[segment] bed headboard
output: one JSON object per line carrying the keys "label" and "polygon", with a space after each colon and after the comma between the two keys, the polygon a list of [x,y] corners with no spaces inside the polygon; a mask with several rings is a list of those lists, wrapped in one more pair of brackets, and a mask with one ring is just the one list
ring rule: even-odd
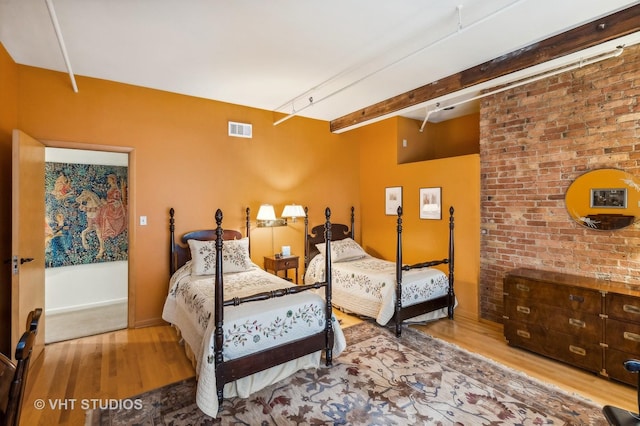
{"label": "bed headboard", "polygon": [[[174,208],[170,208],[169,212],[170,216],[169,222],[170,238],[170,277],[178,269],[191,259],[190,250],[188,244],[188,240],[192,239],[204,241],[216,241],[216,229],[211,229],[197,230],[185,233],[177,242],[175,232],[175,212]],[[235,230],[223,230],[223,240],[242,239],[242,232]],[[250,238],[250,210],[248,206],[246,209],[246,236]]]}
{"label": "bed headboard", "polygon": [[[308,207],[305,207],[305,269],[309,263],[319,252],[315,244],[323,243],[325,240],[324,234],[325,230],[325,224],[314,226],[309,232]],[[341,240],[346,238],[350,238],[354,239],[354,206],[351,207],[350,227],[344,224],[330,224],[331,237],[331,241]]]}

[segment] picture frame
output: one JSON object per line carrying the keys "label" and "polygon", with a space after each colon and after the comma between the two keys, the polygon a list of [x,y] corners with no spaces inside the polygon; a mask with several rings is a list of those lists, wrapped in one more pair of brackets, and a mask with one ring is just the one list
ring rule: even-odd
{"label": "picture frame", "polygon": [[442,219],[441,187],[432,187],[428,188],[420,188],[419,215],[420,219],[433,219],[438,220]]}
{"label": "picture frame", "polygon": [[627,205],[627,188],[592,188],[590,191],[590,208],[615,208],[626,209]]}
{"label": "picture frame", "polygon": [[385,215],[397,215],[398,207],[402,207],[402,187],[400,186],[398,187],[387,187],[385,190]]}

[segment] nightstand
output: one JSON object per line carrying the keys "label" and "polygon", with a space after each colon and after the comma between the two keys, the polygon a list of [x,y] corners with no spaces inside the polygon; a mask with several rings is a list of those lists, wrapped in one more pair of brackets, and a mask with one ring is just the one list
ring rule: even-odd
{"label": "nightstand", "polygon": [[267,271],[273,271],[274,275],[278,275],[278,271],[284,271],[284,278],[289,280],[288,275],[288,269],[295,269],[295,283],[298,284],[298,278],[299,256],[293,255],[289,256],[284,256],[277,258],[274,256],[264,256],[264,269]]}

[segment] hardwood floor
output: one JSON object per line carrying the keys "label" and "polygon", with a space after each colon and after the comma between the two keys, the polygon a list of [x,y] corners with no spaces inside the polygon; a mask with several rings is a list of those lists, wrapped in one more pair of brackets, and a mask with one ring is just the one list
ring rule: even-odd
{"label": "hardwood floor", "polygon": [[[123,399],[177,381],[193,376],[194,372],[177,340],[175,331],[169,325],[136,329],[121,330],[100,335],[47,345],[43,355],[33,361],[24,402],[21,425],[75,425],[84,424],[86,408],[92,408],[93,404],[105,403],[112,399]],[[506,345],[500,325],[472,320],[459,316],[454,321],[442,320],[425,325],[416,326],[431,335],[451,342],[563,389],[586,397],[599,404],[612,404],[635,411],[637,407],[636,391],[631,387],[603,379],[591,374]],[[356,318],[340,313],[336,313],[345,327],[360,321]]]}
{"label": "hardwood floor", "polygon": [[83,425],[85,420],[85,410],[102,401],[126,398],[170,383],[194,376],[194,370],[184,354],[183,348],[178,344],[175,330],[168,326],[160,326],[136,329],[128,329],[46,345],[43,355],[32,361],[21,419],[21,425]]}

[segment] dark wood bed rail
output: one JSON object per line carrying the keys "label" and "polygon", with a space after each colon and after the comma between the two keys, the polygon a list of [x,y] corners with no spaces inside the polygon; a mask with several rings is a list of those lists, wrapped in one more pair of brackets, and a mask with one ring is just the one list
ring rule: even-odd
{"label": "dark wood bed rail", "polygon": [[[175,210],[171,207],[169,224],[171,237],[170,252],[170,270],[172,274],[191,258],[187,241],[190,239],[215,240],[216,250],[216,262],[214,298],[214,361],[216,369],[217,395],[220,404],[223,398],[223,389],[225,384],[275,366],[321,350],[325,352],[325,364],[331,367],[333,356],[334,332],[332,319],[333,315],[331,297],[332,293],[331,276],[331,253],[330,246],[332,227],[330,220],[330,209],[326,207],[324,231],[327,257],[325,267],[328,273],[324,281],[307,285],[295,286],[285,289],[259,293],[245,297],[224,300],[224,279],[222,254],[223,240],[241,238],[240,232],[232,230],[223,230],[222,225],[223,214],[219,208],[215,213],[216,229],[193,231],[182,236],[180,245],[175,239]],[[225,361],[223,355],[223,343],[224,307],[285,296],[325,287],[325,326],[322,331],[300,339],[235,359]],[[246,208],[246,231],[248,237],[250,230],[250,209]]]}
{"label": "dark wood bed rail", "polygon": [[[403,265],[402,258],[402,218],[403,210],[401,206],[397,209],[397,227],[396,272],[396,300],[394,317],[395,323],[395,331],[398,338],[401,334],[401,327],[402,321],[425,312],[446,307],[448,318],[453,320],[454,314],[455,297],[454,286],[454,210],[453,205],[449,209],[449,233],[448,258],[417,263],[412,265]],[[448,264],[448,290],[447,295],[421,303],[402,308],[402,272],[414,269],[436,266],[443,264]]]}
{"label": "dark wood bed rail", "polygon": [[317,282],[317,283],[306,285],[297,285],[296,287],[292,287],[265,292],[257,293],[252,295],[239,298],[235,297],[224,301],[224,306],[236,306],[248,302],[261,301],[293,294],[304,292],[304,291],[326,287],[326,283]]}

